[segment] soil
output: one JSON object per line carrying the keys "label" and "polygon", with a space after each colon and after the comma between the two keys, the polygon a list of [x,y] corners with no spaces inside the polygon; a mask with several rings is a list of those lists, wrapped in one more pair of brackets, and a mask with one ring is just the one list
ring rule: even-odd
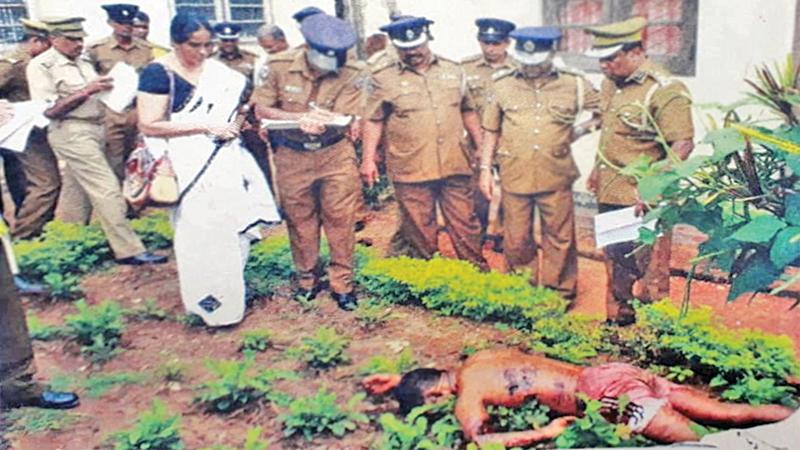
{"label": "soil", "polygon": [[[83,419],[66,430],[36,434],[6,433],[12,449],[21,450],[84,450],[103,447],[112,432],[130,427],[140,413],[149,407],[154,398],[160,398],[172,412],[182,414],[182,435],[188,450],[219,444],[241,446],[248,428],[262,426],[271,449],[367,449],[378,436],[375,420],[343,438],[317,438],[311,443],[297,437],[283,438],[277,411],[271,406],[227,416],[206,414],[194,404],[195,388],[210,377],[203,364],[206,359],[238,359],[242,332],[267,327],[275,337],[275,347],[257,355],[259,365],[297,370],[303,377],[302,381],[280,383],[279,388],[294,395],[313,394],[321,385],[329,388],[343,401],[360,391],[358,369],[368,358],[377,354],[391,355],[409,346],[422,365],[445,367],[458,365],[463,347],[502,346],[512,332],[462,319],[442,317],[414,307],[394,307],[391,321],[374,330],[363,329],[350,313],[342,312],[327,295],[320,295],[310,311],[288,299],[288,290],[270,299],[256,303],[240,326],[221,330],[188,327],[173,320],[130,322],[124,334],[124,351],[100,369],[94,367],[62,341],[35,343],[38,378],[46,380],[66,373],[86,377],[95,370],[105,373],[134,372],[151,375],[152,381],[139,385],[117,387],[98,400],[83,395],[81,406],[75,410]],[[114,299],[129,309],[141,304],[146,299],[154,299],[160,307],[177,316],[182,314],[174,260],[167,265],[151,268],[117,267],[105,273],[94,274],[84,279],[83,288],[89,304]],[[754,328],[789,335],[800,352],[800,308],[791,309],[794,300],[758,295],[750,301],[725,302],[728,286],[695,281],[690,299],[693,305],[709,305],[724,323],[730,326]],[[284,356],[284,350],[323,325],[331,326],[352,339],[348,352],[350,364],[326,371],[311,371]],[[604,318],[605,272],[601,261],[581,256],[579,263],[579,293],[574,311]],[[396,223],[396,209],[391,205],[374,214],[358,237],[380,249],[386,249]],[[25,306],[47,324],[61,324],[65,315],[75,312],[71,304],[28,299]],[[677,240],[673,253],[672,267],[686,267],[698,238],[690,233]],[[156,374],[164,363],[177,360],[187,366],[184,381],[173,383],[161,382]],[[580,253],[591,256],[594,252],[591,232],[586,230],[587,216],[582,214],[579,221]],[[367,399],[361,406],[374,420],[381,412],[394,410],[393,403]],[[677,302],[682,298],[685,279],[672,277],[671,297]],[[485,252],[493,268],[504,271],[503,257],[486,247]],[[444,255],[453,253],[444,233],[440,244]]]}

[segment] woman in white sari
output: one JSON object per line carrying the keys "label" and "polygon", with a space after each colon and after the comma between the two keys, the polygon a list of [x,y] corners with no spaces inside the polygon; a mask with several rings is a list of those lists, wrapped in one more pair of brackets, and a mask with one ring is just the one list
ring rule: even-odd
{"label": "woman in white sari", "polygon": [[155,157],[159,157],[157,149],[167,149],[183,197],[171,214],[175,231],[174,248],[177,263],[181,296],[187,312],[199,315],[208,326],[223,326],[235,324],[243,319],[245,308],[244,270],[251,242],[260,237],[257,227],[261,224],[278,221],[279,216],[265,179],[252,156],[239,144],[236,118],[247,83],[245,77],[222,64],[208,58],[212,48],[212,32],[209,23],[194,16],[179,14],[173,20],[170,28],[174,51],[146,67],[141,74],[137,101],[139,113],[139,127]]}

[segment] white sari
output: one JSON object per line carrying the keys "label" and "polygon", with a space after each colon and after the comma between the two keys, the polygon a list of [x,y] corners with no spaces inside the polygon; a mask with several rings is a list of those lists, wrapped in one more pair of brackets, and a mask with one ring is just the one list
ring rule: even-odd
{"label": "white sari", "polygon": [[[260,237],[255,228],[260,224],[280,221],[279,215],[265,178],[250,153],[235,139],[222,147],[206,169],[184,196],[180,204],[172,210],[172,223],[175,231],[174,248],[179,277],[181,297],[187,312],[197,314],[210,326],[223,326],[238,323],[243,319],[245,308],[245,292],[244,269],[248,257],[251,241]],[[182,110],[171,114],[170,122],[220,124],[232,122],[247,80],[243,75],[214,60],[205,60],[203,73],[190,99]],[[169,153],[181,193],[193,182],[211,156],[216,145],[210,137],[201,134],[182,137],[170,138],[168,142]]]}

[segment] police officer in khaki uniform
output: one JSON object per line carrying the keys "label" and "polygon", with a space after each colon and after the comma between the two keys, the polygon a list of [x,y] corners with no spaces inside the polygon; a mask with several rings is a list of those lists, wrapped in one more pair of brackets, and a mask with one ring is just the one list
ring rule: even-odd
{"label": "police officer in khaki uniform", "polygon": [[[3,151],[6,180],[13,197],[22,196],[22,202],[17,205],[13,233],[14,237],[22,239],[32,238],[40,234],[45,224],[53,219],[61,183],[57,160],[47,140],[45,129],[35,127],[32,131],[24,153],[16,154],[9,151]],[[13,102],[19,102],[31,100],[25,70],[32,58],[47,50],[50,45],[46,25],[42,23],[26,19],[20,19],[25,33],[22,43],[13,49],[0,56],[0,98]],[[21,167],[8,162],[19,161]],[[14,193],[15,189],[23,192]]]}
{"label": "police officer in khaki uniform", "polygon": [[394,241],[396,254],[402,247],[410,245],[406,252],[419,257],[430,258],[438,251],[436,209],[439,205],[458,258],[470,261],[483,268],[487,267],[480,249],[480,225],[473,211],[470,159],[465,141],[464,128],[479,144],[481,137],[480,124],[470,95],[466,88],[465,74],[458,64],[432,53],[428,46],[430,20],[420,17],[411,17],[398,20],[382,27],[397,48],[400,60],[372,67],[372,91],[367,101],[361,174],[367,186],[372,186],[378,175],[375,159],[377,147],[385,127],[387,141],[386,156],[387,173],[393,183],[401,214],[401,224]]}
{"label": "police officer in khaki uniform", "polygon": [[[599,95],[589,82],[577,71],[553,63],[555,45],[561,35],[559,29],[544,27],[526,27],[511,32],[516,44],[512,54],[519,67],[499,72],[493,76],[492,93],[483,113],[484,145],[481,161],[481,191],[490,199],[493,190],[491,167],[498,141],[500,145],[497,153],[505,221],[505,254],[512,269],[531,268],[531,282],[557,290],[567,299],[575,299],[577,284],[577,255],[572,185],[579,175],[570,147],[574,137],[573,126],[583,109],[598,112]],[[542,229],[542,266],[540,270],[537,246],[533,239],[534,209],[539,211]]]}
{"label": "police officer in khaki uniform", "polygon": [[88,197],[100,220],[101,225],[111,248],[119,263],[134,265],[164,263],[167,258],[147,252],[139,238],[132,230],[125,217],[127,206],[122,196],[118,180],[112,171],[104,154],[103,108],[96,94],[112,88],[112,80],[107,76],[98,76],[91,62],[82,58],[84,31],[81,23],[84,18],[53,18],[45,22],[50,30],[52,47],[32,60],[26,70],[32,99],[55,103],[44,113],[51,121],[48,127],[48,139],[55,153],[64,162]]}
{"label": "police officer in khaki uniform", "polygon": [[[507,53],[507,49],[510,43],[509,33],[516,28],[515,24],[506,20],[491,18],[481,18],[474,21],[479,30],[477,38],[481,49],[481,53],[464,59],[461,63],[466,75],[467,85],[476,105],[476,111],[481,118],[491,90],[492,75],[499,71],[512,68],[512,62]],[[493,241],[495,251],[502,251],[502,221],[500,213],[500,189],[494,190],[494,196],[488,200],[477,188],[480,174],[478,160],[480,156],[480,149],[475,148],[475,158],[473,165],[474,175],[473,181],[476,187],[474,196],[475,210],[481,225],[482,239]]]}
{"label": "police officer in khaki uniform", "polygon": [[[132,66],[138,70],[142,68],[153,59],[152,46],[145,41],[132,36],[133,19],[138,11],[138,6],[129,4],[108,4],[102,6],[108,16],[108,23],[112,29],[112,35],[88,46],[87,55],[99,75],[107,75],[117,63],[123,62]],[[138,137],[136,106],[131,105],[120,114],[103,106],[106,145],[105,149],[106,157],[119,182],[124,179],[124,165],[127,158],[136,146]],[[64,172],[63,189],[58,212],[58,218],[66,222],[88,224],[92,211],[90,201],[70,170]]]}
{"label": "police officer in khaki uniform", "polygon": [[[648,59],[642,45],[642,31],[647,25],[645,18],[637,17],[626,21],[586,29],[593,37],[593,46],[586,54],[600,59],[600,66],[605,76],[601,88],[601,118],[602,129],[596,164],[587,182],[587,188],[596,194],[600,213],[634,205],[639,213],[643,213],[645,207],[639,199],[635,179],[619,174],[619,170],[644,155],[656,160],[665,159],[667,151],[658,141],[658,133],[664,136],[668,145],[680,158],[685,159],[693,149],[693,128],[690,97],[686,85],[671,77],[668,71]],[[653,247],[631,254],[636,246],[634,242],[615,244],[605,248],[609,286],[607,297],[608,319],[624,325],[635,321],[633,310],[629,303],[634,297],[646,301],[669,296],[670,235],[663,235]],[[634,284],[639,281],[639,292],[634,294]]]}
{"label": "police officer in khaki uniform", "polygon": [[157,59],[172,51],[171,49],[157,44],[148,40],[150,25],[150,16],[141,10],[139,10],[136,14],[133,21],[132,33],[133,37],[146,41],[151,46],[153,54],[153,58]]}
{"label": "police officer in khaki uniform", "polygon": [[217,49],[212,57],[222,62],[229,67],[245,75],[249,80],[253,80],[255,65],[258,57],[255,53],[239,48],[239,41],[241,30],[241,25],[224,22],[214,26],[214,30],[217,38],[218,38]]}
{"label": "police officer in khaki uniform", "polygon": [[357,119],[349,128],[322,125],[331,113],[357,116],[362,106],[363,67],[347,60],[347,50],[356,44],[356,35],[351,26],[342,20],[325,14],[316,14],[305,19],[300,27],[309,49],[274,55],[269,64],[269,74],[263,85],[255,91],[253,98],[259,118],[296,120],[300,122],[300,130],[270,131],[269,136],[275,155],[276,177],[280,192],[281,203],[287,223],[294,261],[298,275],[298,295],[314,297],[318,288],[320,225],[324,229],[330,248],[331,262],[328,271],[332,296],[343,310],[353,310],[356,306],[353,285],[354,226],[356,206],[361,193],[353,143],[359,134]]}

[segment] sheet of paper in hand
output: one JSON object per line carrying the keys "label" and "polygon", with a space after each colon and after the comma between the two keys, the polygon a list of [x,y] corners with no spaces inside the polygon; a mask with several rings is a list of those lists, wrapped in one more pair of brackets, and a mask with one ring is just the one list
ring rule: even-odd
{"label": "sheet of paper in hand", "polygon": [[111,70],[108,75],[113,79],[113,89],[98,94],[98,99],[104,103],[112,110],[118,113],[123,112],[133,101],[136,95],[138,87],[138,75],[135,69],[130,65],[123,62],[118,62]]}
{"label": "sheet of paper in hand", "polygon": [[13,109],[13,117],[5,124],[0,129],[0,147],[17,152],[23,152],[26,147],[29,134],[34,126],[42,127],[46,126],[49,122],[44,116],[44,112],[49,105],[43,101],[27,101],[25,102],[12,103]]}
{"label": "sheet of paper in hand", "polygon": [[630,207],[599,214],[594,217],[596,247],[601,248],[616,243],[632,241],[637,239],[639,235],[639,229],[643,227],[653,230],[655,227],[655,221],[643,223],[642,217],[635,216],[635,206]]}

